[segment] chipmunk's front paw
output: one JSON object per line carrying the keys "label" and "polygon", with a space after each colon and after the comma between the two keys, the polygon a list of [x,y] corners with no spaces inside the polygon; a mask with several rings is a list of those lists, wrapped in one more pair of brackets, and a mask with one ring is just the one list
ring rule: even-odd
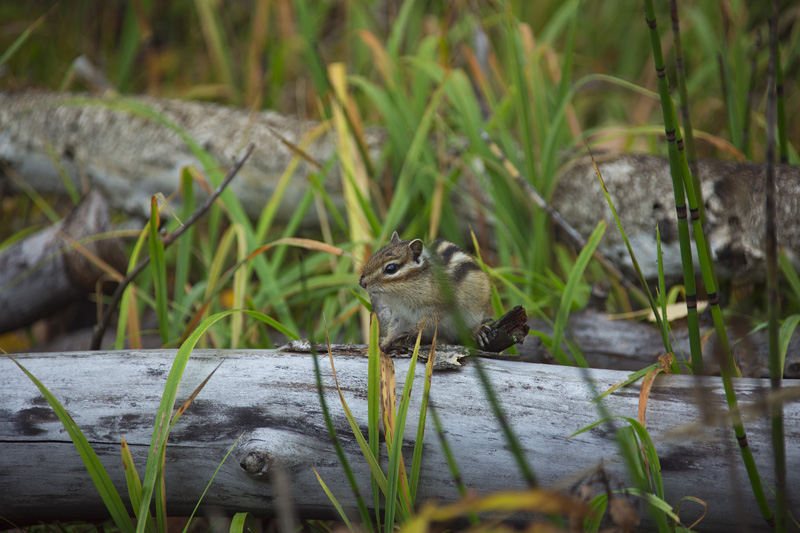
{"label": "chipmunk's front paw", "polygon": [[477,326],[473,332],[473,337],[480,349],[485,350],[490,343],[493,337],[493,331],[491,324],[495,321],[491,318],[485,318],[478,327]]}

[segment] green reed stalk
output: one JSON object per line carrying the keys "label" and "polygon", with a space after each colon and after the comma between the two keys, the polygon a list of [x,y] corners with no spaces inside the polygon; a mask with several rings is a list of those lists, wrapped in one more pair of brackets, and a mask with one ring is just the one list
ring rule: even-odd
{"label": "green reed stalk", "polygon": [[687,82],[681,39],[677,0],[670,0],[670,6],[672,29],[674,38],[676,75],[680,98],[681,122],[685,137],[685,147],[692,178],[692,184],[698,203],[701,224],[705,224],[705,218],[704,205],[697,163],[697,156],[692,124],[690,118]]}
{"label": "green reed stalk", "polygon": [[779,152],[781,164],[788,164],[788,146],[786,126],[785,100],[783,86],[783,70],[779,55],[776,54],[775,60],[776,66],[776,94],[777,100],[776,104],[777,110],[777,125],[779,137]]}
{"label": "green reed stalk", "polygon": [[[778,324],[780,312],[778,278],[778,258],[775,209],[776,205],[776,190],[774,162],[776,109],[776,64],[778,60],[777,29],[777,0],[773,0],[769,32],[769,67],[766,117],[767,127],[765,197],[766,195],[766,268],[769,348],[771,392],[774,397],[779,397],[782,386],[782,365],[779,351]],[[786,449],[784,434],[783,407],[781,402],[777,401],[771,407],[772,444],[776,479],[775,508],[776,514],[775,531],[780,532],[786,531],[787,496]]]}
{"label": "green reed stalk", "polygon": [[697,375],[703,373],[702,350],[700,345],[699,328],[699,323],[697,311],[697,298],[687,216],[684,187],[680,167],[678,150],[675,133],[676,128],[671,98],[662,55],[660,39],[656,27],[656,22],[653,13],[652,0],[645,0],[647,22],[650,29],[651,42],[654,54],[659,89],[665,125],[676,209],[684,282],[686,290],[687,321],[689,329],[690,347],[693,372]]}
{"label": "green reed stalk", "polygon": [[[686,223],[686,209],[684,197],[682,175],[675,132],[675,113],[669,91],[669,86],[665,71],[663,57],[652,0],[644,0],[646,19],[649,28],[655,65],[657,71],[660,97],[667,136],[675,196],[678,212],[681,248],[685,277],[688,267],[691,272],[691,254],[689,250],[689,264],[687,265],[684,250],[684,231],[688,243],[688,227]],[[725,393],[740,450],[757,503],[762,514],[769,524],[773,519],[773,515],[766,498],[755,463],[751,449],[748,444],[731,378],[729,365],[724,360],[720,366]],[[712,315],[719,314],[721,323],[721,314],[717,305],[712,303]],[[707,284],[710,280],[707,275],[710,269],[706,263],[704,270],[704,280]],[[692,293],[692,297],[696,313],[696,294]],[[701,252],[700,257],[702,266],[706,258]],[[688,308],[690,299],[687,286],[687,306]],[[691,198],[693,194],[690,187],[688,193]],[[718,335],[720,330],[715,319]],[[699,218],[695,228],[700,227]],[[712,299],[712,291],[709,291],[709,298]],[[698,242],[704,240],[700,231],[701,236]],[[712,300],[716,300],[715,293]],[[695,354],[693,350],[693,364]]]}
{"label": "green reed stalk", "polygon": [[[716,287],[718,283],[710,248],[706,244],[703,231],[704,217],[704,205],[696,163],[696,156],[692,134],[691,123],[688,112],[688,98],[680,44],[679,26],[676,0],[671,0],[671,6],[672,26],[676,44],[676,63],[681,103],[681,109],[686,140],[686,152],[684,152],[684,142],[681,136],[681,130],[677,129],[676,140],[681,162],[684,185],[687,193],[698,255],[704,282],[712,308],[712,313],[718,336],[723,347],[723,353],[731,358],[729,344],[719,308]],[[697,370],[702,373],[702,360],[698,360]],[[731,366],[740,374],[734,360]]]}
{"label": "green reed stalk", "polygon": [[[676,143],[678,150],[683,182],[688,198],[694,233],[696,247],[698,254],[704,284],[708,298],[716,333],[722,350],[723,360],[721,367],[724,371],[733,371],[736,377],[741,377],[741,372],[732,354],[719,303],[719,297],[716,290],[716,273],[710,250],[707,245],[699,213],[698,202],[690,182],[691,179],[680,129],[675,132]],[[673,118],[673,122],[677,122],[671,99],[667,103]],[[702,372],[702,361],[700,361],[700,369]]]}

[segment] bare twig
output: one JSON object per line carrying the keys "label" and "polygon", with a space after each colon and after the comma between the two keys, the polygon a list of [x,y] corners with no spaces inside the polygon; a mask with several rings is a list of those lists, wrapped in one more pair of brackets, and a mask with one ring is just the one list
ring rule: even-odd
{"label": "bare twig", "polygon": [[[233,178],[239,171],[254,149],[254,144],[251,143],[234,163],[223,180],[212,194],[211,193],[186,221],[183,225],[167,236],[162,242],[165,249],[174,242],[206,212],[221,194]],[[143,258],[126,276],[120,283],[112,296],[111,301],[107,307],[100,322],[95,326],[90,348],[92,350],[98,350],[113,313],[119,303],[126,288],[149,263],[150,259],[149,255]]]}

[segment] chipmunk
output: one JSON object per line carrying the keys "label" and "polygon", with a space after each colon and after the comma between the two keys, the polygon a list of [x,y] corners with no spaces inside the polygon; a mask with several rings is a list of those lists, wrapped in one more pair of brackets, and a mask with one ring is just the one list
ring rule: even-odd
{"label": "chipmunk", "polygon": [[485,329],[491,313],[491,291],[489,279],[472,256],[453,243],[441,239],[425,247],[420,239],[402,240],[394,231],[390,244],[374,254],[364,266],[359,284],[368,291],[384,337],[381,347],[385,352],[393,343],[415,341],[418,332],[422,330],[422,342],[431,342],[437,324],[437,341],[458,344],[464,331],[470,331],[480,347],[486,343]]}

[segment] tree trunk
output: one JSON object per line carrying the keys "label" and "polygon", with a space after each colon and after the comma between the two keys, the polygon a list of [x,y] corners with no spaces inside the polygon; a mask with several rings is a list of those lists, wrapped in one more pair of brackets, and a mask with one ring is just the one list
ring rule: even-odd
{"label": "tree trunk", "polygon": [[[173,517],[189,514],[228,448],[243,435],[203,500],[204,509],[221,508],[227,513],[247,510],[262,516],[275,514],[277,491],[270,483],[276,468],[287,474],[295,514],[304,517],[333,517],[334,510],[311,470],[313,466],[340,501],[351,510],[355,503],[324,426],[310,355],[275,351],[230,351],[196,350],[189,361],[177,400],[181,403],[221,361],[220,367],[172,431],[167,449],[166,480],[168,511]],[[481,360],[542,486],[563,484],[603,461],[615,488],[629,486],[611,434],[604,425],[566,441],[568,435],[600,418],[591,398],[625,377],[627,372],[594,370],[496,360]],[[668,502],[675,506],[683,496],[699,497],[710,505],[703,527],[723,531],[746,524],[762,526],[731,430],[720,420],[726,411],[720,379],[659,375],[651,391],[646,422],[659,453]],[[120,455],[120,436],[127,441],[142,477],[155,416],[175,350],[20,354],[17,359],[61,401],[96,450],[124,501],[128,501]],[[70,439],[39,391],[8,358],[0,361],[0,514],[18,525],[42,521],[104,518],[108,515]],[[525,486],[481,389],[471,361],[460,370],[434,373],[431,393],[466,484],[481,493]],[[768,419],[762,408],[769,388],[768,380],[740,379],[735,383],[743,409],[756,408],[757,417],[745,423],[760,474],[772,485],[774,478]],[[419,499],[453,500],[458,496],[430,422],[426,431]],[[343,447],[364,495],[369,493],[369,471],[346,421],[336,393],[327,356],[319,356],[326,396]],[[350,407],[366,435],[367,360],[362,357],[334,356],[337,375]],[[800,405],[795,402],[784,405],[788,471],[797,473],[800,466]],[[610,414],[637,417],[638,388],[628,388],[612,394],[605,402]],[[408,465],[413,447],[421,386],[415,387],[404,445]],[[702,512],[685,501],[680,515],[688,525]],[[396,358],[397,386],[401,389],[410,360]],[[800,476],[789,475],[789,494],[800,493]],[[688,428],[684,435],[668,438],[678,428]],[[423,364],[415,370],[418,381],[424,374]]]}

